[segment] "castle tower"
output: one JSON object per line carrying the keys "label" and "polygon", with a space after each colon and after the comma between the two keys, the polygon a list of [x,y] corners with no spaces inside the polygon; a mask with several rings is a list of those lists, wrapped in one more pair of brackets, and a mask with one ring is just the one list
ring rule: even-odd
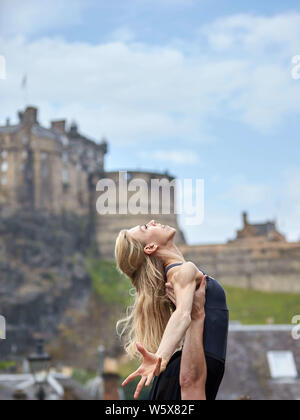
{"label": "castle tower", "polygon": [[[127,209],[128,203],[133,196],[140,189],[138,188],[134,191],[127,191],[127,198],[122,190],[120,195],[120,177],[123,172],[106,172],[105,177],[113,182],[116,188],[116,206],[117,214],[96,215],[97,219],[97,230],[96,235],[102,257],[110,259],[114,257],[114,253],[115,241],[120,230],[129,228],[147,223],[153,219],[157,220],[159,223],[168,225],[176,228],[177,232],[175,238],[176,245],[182,245],[186,243],[183,232],[179,228],[177,220],[177,216],[174,212],[175,195],[172,187],[169,192],[165,192],[161,189],[158,197],[151,196],[151,180],[155,180],[159,181],[166,180],[169,184],[175,178],[165,174],[145,172],[123,171],[127,173],[127,185],[134,184],[138,185],[141,180],[145,182],[148,187],[143,196],[139,207],[143,209],[144,214],[119,214],[120,208]],[[166,200],[170,199],[170,214],[163,214],[162,208],[163,200],[163,193]],[[156,207],[159,211],[159,215],[150,211]],[[122,185],[124,180],[121,179]]]}
{"label": "castle tower", "polygon": [[235,241],[243,239],[245,240],[268,241],[281,241],[286,242],[285,236],[278,231],[276,225],[275,221],[268,221],[265,223],[256,224],[252,224],[248,222],[247,213],[244,211],[242,215],[243,219],[243,228],[237,231],[237,235]]}
{"label": "castle tower", "polygon": [[77,126],[72,125],[71,129],[68,131],[65,120],[52,121],[50,129],[41,126],[38,121],[38,112],[37,108],[30,106],[23,112],[18,113],[19,120],[17,124],[12,126],[7,119],[5,126],[0,127],[0,211],[10,212],[25,207],[40,210],[45,210],[57,214],[68,211],[83,215],[88,215],[90,211],[91,192],[89,186],[89,180],[91,172],[104,172],[104,157],[107,152],[107,142],[98,144],[80,134]]}

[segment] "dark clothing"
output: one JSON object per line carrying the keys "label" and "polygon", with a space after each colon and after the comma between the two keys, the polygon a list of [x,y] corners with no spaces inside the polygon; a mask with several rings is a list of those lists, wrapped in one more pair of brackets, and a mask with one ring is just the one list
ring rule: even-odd
{"label": "dark clothing", "polygon": [[[229,317],[229,313],[226,302],[226,297],[224,289],[216,280],[207,275],[206,305],[205,303],[205,319],[203,337],[203,344],[207,367],[206,396],[207,400],[215,400],[217,395],[218,390],[224,375],[226,354]],[[180,375],[180,368],[182,351],[177,351],[171,358],[165,370],[159,376],[155,378],[148,399],[151,400],[181,400]],[[166,268],[165,275],[165,281],[167,281],[167,273],[169,269],[182,263],[174,264]],[[200,271],[206,274],[203,270],[199,268]]]}
{"label": "dark clothing", "polygon": [[[205,306],[205,319],[203,339],[203,345],[206,354],[219,360],[225,362],[226,358],[227,341],[229,318],[229,313],[226,301],[225,291],[218,281],[207,275],[206,303]],[[168,267],[165,272],[165,281],[167,281],[167,273],[172,267],[183,264],[181,263],[177,264],[173,264]],[[203,270],[199,268],[202,273],[206,274]]]}
{"label": "dark clothing", "polygon": [[[161,401],[165,400],[174,401],[181,401],[180,372],[180,368],[182,351],[177,351],[172,357],[169,362],[166,369],[159,376],[155,377],[153,384],[148,397],[148,400],[154,400]],[[206,399],[209,401],[215,401],[224,373],[225,367],[225,363],[206,355],[207,374],[206,389]]]}

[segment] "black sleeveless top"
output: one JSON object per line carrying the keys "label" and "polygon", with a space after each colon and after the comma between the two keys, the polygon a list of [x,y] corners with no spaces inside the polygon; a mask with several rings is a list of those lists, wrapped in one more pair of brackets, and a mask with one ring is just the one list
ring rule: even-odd
{"label": "black sleeveless top", "polygon": [[[229,319],[229,313],[226,301],[225,291],[218,281],[208,275],[206,278],[207,282],[205,313],[205,319],[203,337],[203,343],[205,354],[209,356],[224,362],[226,358],[227,342]],[[165,271],[165,280],[167,283],[167,272],[174,266],[182,265],[184,263],[176,263],[167,267]],[[198,267],[199,270],[205,275],[206,273]]]}

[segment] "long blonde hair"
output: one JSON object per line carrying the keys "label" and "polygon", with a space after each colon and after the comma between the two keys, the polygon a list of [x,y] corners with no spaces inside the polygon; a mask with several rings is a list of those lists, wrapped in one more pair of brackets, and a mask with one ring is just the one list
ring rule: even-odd
{"label": "long blonde hair", "polygon": [[116,240],[115,251],[115,256],[118,270],[130,278],[131,282],[135,289],[135,296],[133,306],[128,307],[126,313],[126,317],[118,321],[116,325],[116,329],[118,336],[122,339],[125,350],[131,358],[141,359],[141,356],[136,347],[137,342],[141,343],[148,351],[155,353],[158,349],[166,326],[171,315],[170,301],[166,295],[164,280],[164,269],[163,262],[158,258],[152,255],[145,254],[144,249],[144,245],[127,234],[127,230],[121,230]]}

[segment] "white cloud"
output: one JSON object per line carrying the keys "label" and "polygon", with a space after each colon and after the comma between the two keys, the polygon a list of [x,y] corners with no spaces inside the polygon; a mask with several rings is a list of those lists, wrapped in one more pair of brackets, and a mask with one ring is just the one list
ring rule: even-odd
{"label": "white cloud", "polygon": [[226,192],[220,198],[233,201],[237,204],[246,208],[260,204],[264,203],[268,203],[270,199],[273,195],[273,191],[268,185],[260,184],[250,184],[246,182],[235,181],[235,184]]}
{"label": "white cloud", "polygon": [[126,26],[121,26],[114,31],[110,33],[107,37],[108,40],[110,41],[121,42],[125,43],[134,41],[135,37],[135,33],[134,32],[130,27]]}
{"label": "white cloud", "polygon": [[265,54],[267,49],[268,56],[272,55],[272,49],[276,56],[280,50],[286,56],[290,56],[293,52],[299,50],[300,26],[300,13],[290,12],[271,16],[273,17],[247,14],[238,14],[223,18],[220,18],[211,24],[206,25],[199,31],[200,35],[204,34],[207,38],[211,47],[221,52],[225,50],[237,52],[239,49],[239,54],[247,52],[253,54]]}
{"label": "white cloud", "polygon": [[20,69],[28,68],[28,94],[30,102],[39,106],[42,111],[42,123],[47,123],[49,119],[58,116],[78,119],[83,129],[92,136],[99,136],[100,130],[113,141],[120,142],[137,143],[146,139],[152,140],[170,137],[174,139],[188,139],[200,142],[206,140],[201,125],[201,109],[205,109],[206,105],[194,91],[194,87],[198,80],[198,69],[185,63],[182,53],[168,48],[150,47],[138,44],[127,45],[118,42],[96,45],[90,45],[86,43],[68,43],[60,38],[44,39],[29,43],[20,37],[6,42],[0,40],[0,46],[7,58],[8,78],[3,87],[5,102],[0,104],[1,113],[6,115],[15,111],[16,106],[20,106],[22,99],[20,84],[23,73]]}
{"label": "white cloud", "polygon": [[46,31],[49,29],[64,27],[70,25],[78,24],[82,23],[82,13],[91,0],[72,0],[72,2],[64,0],[52,0],[47,2],[34,0],[1,0],[0,5],[0,33],[2,36],[21,35],[29,35],[36,34],[42,31]]}
{"label": "white cloud", "polygon": [[135,0],[133,4],[135,5],[132,7],[140,7],[145,8],[145,6],[148,6],[152,8],[154,7],[158,8],[183,7],[185,8],[194,5],[196,0]]}
{"label": "white cloud", "polygon": [[[106,135],[111,142],[135,144],[149,140],[159,143],[161,138],[198,143],[210,141],[211,121],[217,121],[218,117],[241,122],[259,131],[274,130],[284,121],[286,115],[299,114],[300,83],[292,79],[290,71],[291,57],[286,57],[300,42],[300,14],[295,13],[268,17],[255,17],[247,15],[238,15],[222,19],[205,26],[199,34],[209,41],[210,49],[201,48],[201,39],[196,39],[194,45],[183,41],[176,45],[153,46],[132,41],[135,36],[128,27],[122,27],[111,35],[124,40],[92,45],[85,42],[68,42],[61,38],[44,38],[29,42],[23,37],[0,39],[0,51],[7,59],[7,80],[1,87],[5,101],[1,101],[0,111],[4,118],[15,113],[16,108],[24,105],[23,94],[20,90],[20,83],[24,72],[28,73],[28,92],[29,102],[41,107],[41,120],[45,125],[50,118],[65,117],[79,120],[83,132],[97,138]],[[40,11],[32,12],[33,1],[29,0],[29,23],[42,18]],[[78,0],[78,11],[70,21],[80,20],[81,2]],[[58,14],[50,11],[49,26]],[[223,53],[216,54],[214,48],[222,49]],[[53,0],[59,6],[62,2]],[[285,30],[289,26],[288,36]]]}
{"label": "white cloud", "polygon": [[151,161],[167,163],[169,165],[193,165],[197,164],[198,166],[201,165],[200,159],[197,153],[191,150],[160,150],[156,149],[150,152],[140,152],[139,155],[142,158],[146,158],[151,160]]}

